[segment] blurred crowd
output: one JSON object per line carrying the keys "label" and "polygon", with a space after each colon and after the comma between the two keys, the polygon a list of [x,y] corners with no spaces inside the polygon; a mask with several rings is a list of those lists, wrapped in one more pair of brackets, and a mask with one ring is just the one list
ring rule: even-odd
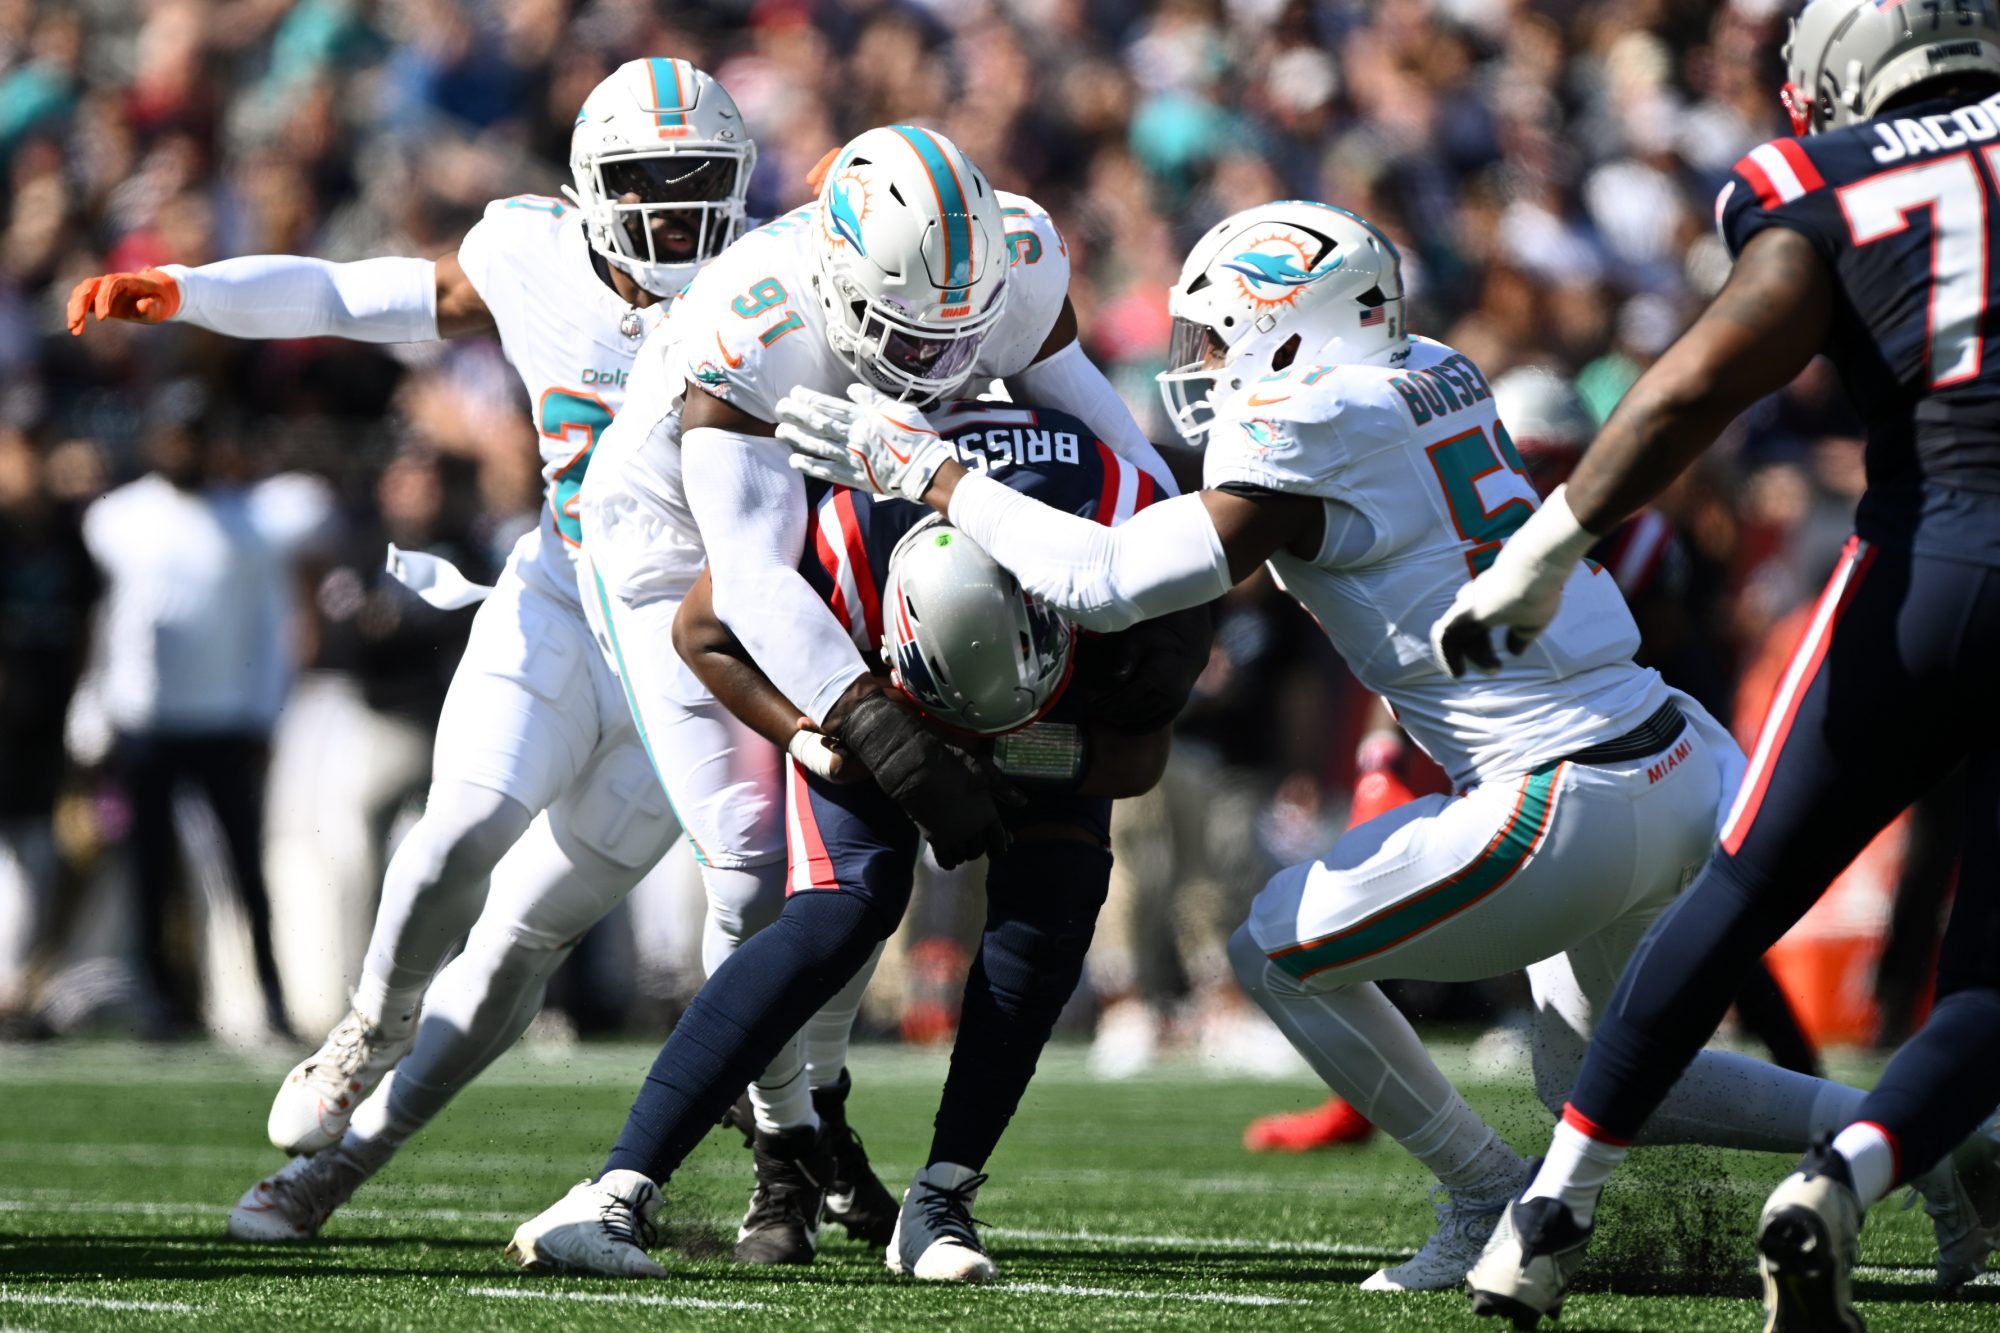
{"label": "blurred crowd", "polygon": [[[1084,342],[1158,439],[1167,432],[1151,380],[1168,351],[1166,292],[1192,239],[1229,212],[1276,197],[1324,198],[1370,217],[1401,246],[1414,330],[1453,342],[1487,371],[1546,366],[1600,419],[1727,274],[1711,204],[1733,161],[1781,130],[1778,0],[710,0],[0,0],[0,728],[0,1013],[15,1031],[69,1031],[110,1015],[166,1035],[200,1024],[313,1028],[339,1012],[365,937],[385,848],[423,796],[430,732],[470,614],[433,612],[381,573],[384,543],[448,554],[474,575],[494,568],[540,504],[527,404],[495,344],[237,343],[186,328],[63,330],[63,297],[87,274],[274,251],[342,259],[447,253],[490,198],[558,189],[576,106],[622,60],[671,53],[710,69],[734,95],[762,149],[750,211],[767,217],[806,200],[806,172],[827,149],[872,124],[919,120],[949,133],[995,180],[1048,205],[1067,239]],[[1303,614],[1263,582],[1233,594],[1163,791],[1121,816],[1119,902],[1103,927],[1080,1022],[1106,1011],[1106,1068],[1134,1067],[1175,1042],[1241,1051],[1219,947],[1270,867],[1321,851],[1344,827],[1363,740],[1414,789],[1438,781],[1417,755],[1382,747],[1369,707]],[[1830,568],[1861,485],[1859,430],[1829,374],[1820,366],[1749,414],[1661,506],[1676,541],[1672,636],[1653,655],[1722,718],[1739,717],[1738,682],[1767,671],[1776,630]],[[131,681],[119,637],[151,632],[145,615],[119,612],[121,585],[160,584],[143,606],[234,586],[215,562],[161,565],[185,521],[259,567],[258,612],[184,613],[181,639],[262,635],[270,661],[201,716],[237,750],[163,757],[157,738],[177,733],[168,677]],[[566,1011],[583,1028],[652,1022],[696,981],[685,867],[669,866],[573,970]],[[946,887],[915,912],[900,962],[878,985],[877,1023],[923,1037],[946,1030],[968,914]],[[92,523],[120,487],[175,470],[206,507],[181,519]],[[243,847],[230,817],[248,774],[264,792],[255,846]],[[1466,1001],[1443,992],[1405,1000],[1448,1015]]]}

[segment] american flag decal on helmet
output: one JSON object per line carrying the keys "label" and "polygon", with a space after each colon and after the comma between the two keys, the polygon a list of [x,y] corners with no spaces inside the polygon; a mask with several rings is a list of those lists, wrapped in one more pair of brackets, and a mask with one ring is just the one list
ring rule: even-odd
{"label": "american flag decal on helmet", "polygon": [[1362,310],[1359,322],[1361,327],[1371,327],[1383,323],[1386,317],[1385,309],[1382,305]]}

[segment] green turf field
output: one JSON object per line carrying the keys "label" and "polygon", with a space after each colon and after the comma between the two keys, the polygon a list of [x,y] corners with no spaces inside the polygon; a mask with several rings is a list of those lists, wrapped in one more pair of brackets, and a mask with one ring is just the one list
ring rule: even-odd
{"label": "green turf field", "polygon": [[[596,1167],[652,1054],[635,1045],[527,1049],[507,1057],[308,1245],[275,1249],[225,1241],[222,1220],[239,1192],[281,1161],[263,1142],[263,1116],[284,1061],[194,1048],[0,1047],[0,1329],[692,1328],[880,1328],[949,1323],[978,1328],[1485,1329],[1458,1294],[1384,1298],[1354,1288],[1378,1264],[1408,1254],[1430,1230],[1424,1176],[1392,1144],[1289,1160],[1247,1155],[1238,1142],[1248,1115],[1317,1099],[1312,1085],[1213,1079],[1191,1064],[1116,1085],[1091,1081],[1076,1050],[1054,1050],[995,1161],[979,1206],[1002,1277],[986,1289],[921,1289],[885,1273],[877,1255],[834,1237],[810,1270],[744,1270],[719,1257],[746,1197],[750,1160],[734,1134],[715,1133],[668,1187],[675,1280],[648,1284],[525,1277],[499,1254],[513,1227]],[[1761,1326],[1747,1263],[1748,1231],[1763,1194],[1789,1163],[1661,1150],[1607,1195],[1594,1274],[1564,1310],[1562,1330],[1751,1330]],[[1950,1304],[1929,1299],[1927,1223],[1885,1204],[1869,1218],[1861,1286],[1873,1330],[2000,1329],[2000,1284],[1989,1276]],[[898,1189],[920,1160],[944,1062],[939,1055],[865,1049],[857,1054],[853,1114],[885,1179]],[[1521,1090],[1471,1078],[1453,1061],[1474,1100],[1525,1151],[1540,1147],[1549,1122]]]}

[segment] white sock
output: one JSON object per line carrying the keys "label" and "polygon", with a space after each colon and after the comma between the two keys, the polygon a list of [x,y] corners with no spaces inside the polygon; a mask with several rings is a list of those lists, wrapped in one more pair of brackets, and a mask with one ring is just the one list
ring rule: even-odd
{"label": "white sock", "polygon": [[860,971],[808,1021],[804,1031],[804,1054],[810,1086],[815,1089],[837,1086],[846,1066],[853,1028],[864,994],[882,955],[884,945],[878,945]]}
{"label": "white sock", "polygon": [[364,961],[364,972],[357,983],[352,1000],[352,1009],[371,1025],[392,1036],[401,1036],[416,1018],[425,987],[421,985],[392,988],[385,980],[372,973]]}
{"label": "white sock", "polygon": [[773,1133],[802,1126],[818,1127],[820,1120],[811,1099],[811,1090],[804,1063],[802,1038],[796,1035],[785,1044],[748,1091],[757,1129],[762,1132]]}
{"label": "white sock", "polygon": [[1567,1108],[1563,1119],[1558,1123],[1546,1158],[1524,1198],[1555,1198],[1567,1205],[1579,1226],[1590,1226],[1601,1189],[1629,1151],[1629,1145],[1611,1143],[1592,1138],[1571,1122]]}
{"label": "white sock", "polygon": [[1866,1095],[1863,1091],[1840,1084],[1827,1082],[1814,1100],[1808,1117],[1805,1139],[1808,1146],[1854,1122],[1858,1110]]}
{"label": "white sock", "polygon": [[1843,1129],[1833,1138],[1832,1147],[1848,1164],[1858,1199],[1864,1209],[1883,1198],[1893,1189],[1897,1178],[1898,1156],[1894,1141],[1879,1125],[1865,1121],[1857,1121]]}
{"label": "white sock", "polygon": [[1636,1141],[1643,1145],[1686,1143],[1754,1151],[1802,1153],[1819,1137],[1849,1122],[1866,1093],[1731,1052],[1705,1050],[1699,1053],[1644,1125]]}
{"label": "white sock", "polygon": [[397,1082],[397,1072],[392,1070],[381,1086],[357,1109],[338,1147],[372,1176],[388,1162],[418,1126],[396,1125],[390,1111],[392,1090]]}
{"label": "white sock", "polygon": [[1230,955],[1240,982],[1332,1089],[1426,1165],[1451,1191],[1477,1197],[1514,1192],[1526,1170],[1521,1160],[1470,1107],[1431,1059],[1409,1022],[1373,982],[1322,990],[1308,988],[1270,964],[1242,928],[1230,942]]}

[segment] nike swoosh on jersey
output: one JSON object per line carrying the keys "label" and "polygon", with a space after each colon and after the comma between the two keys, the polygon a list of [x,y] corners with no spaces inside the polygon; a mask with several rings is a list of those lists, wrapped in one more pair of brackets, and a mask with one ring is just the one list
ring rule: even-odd
{"label": "nike swoosh on jersey", "polygon": [[733,370],[741,367],[744,359],[741,355],[732,356],[723,344],[718,331],[714,336],[721,356],[726,366]]}

